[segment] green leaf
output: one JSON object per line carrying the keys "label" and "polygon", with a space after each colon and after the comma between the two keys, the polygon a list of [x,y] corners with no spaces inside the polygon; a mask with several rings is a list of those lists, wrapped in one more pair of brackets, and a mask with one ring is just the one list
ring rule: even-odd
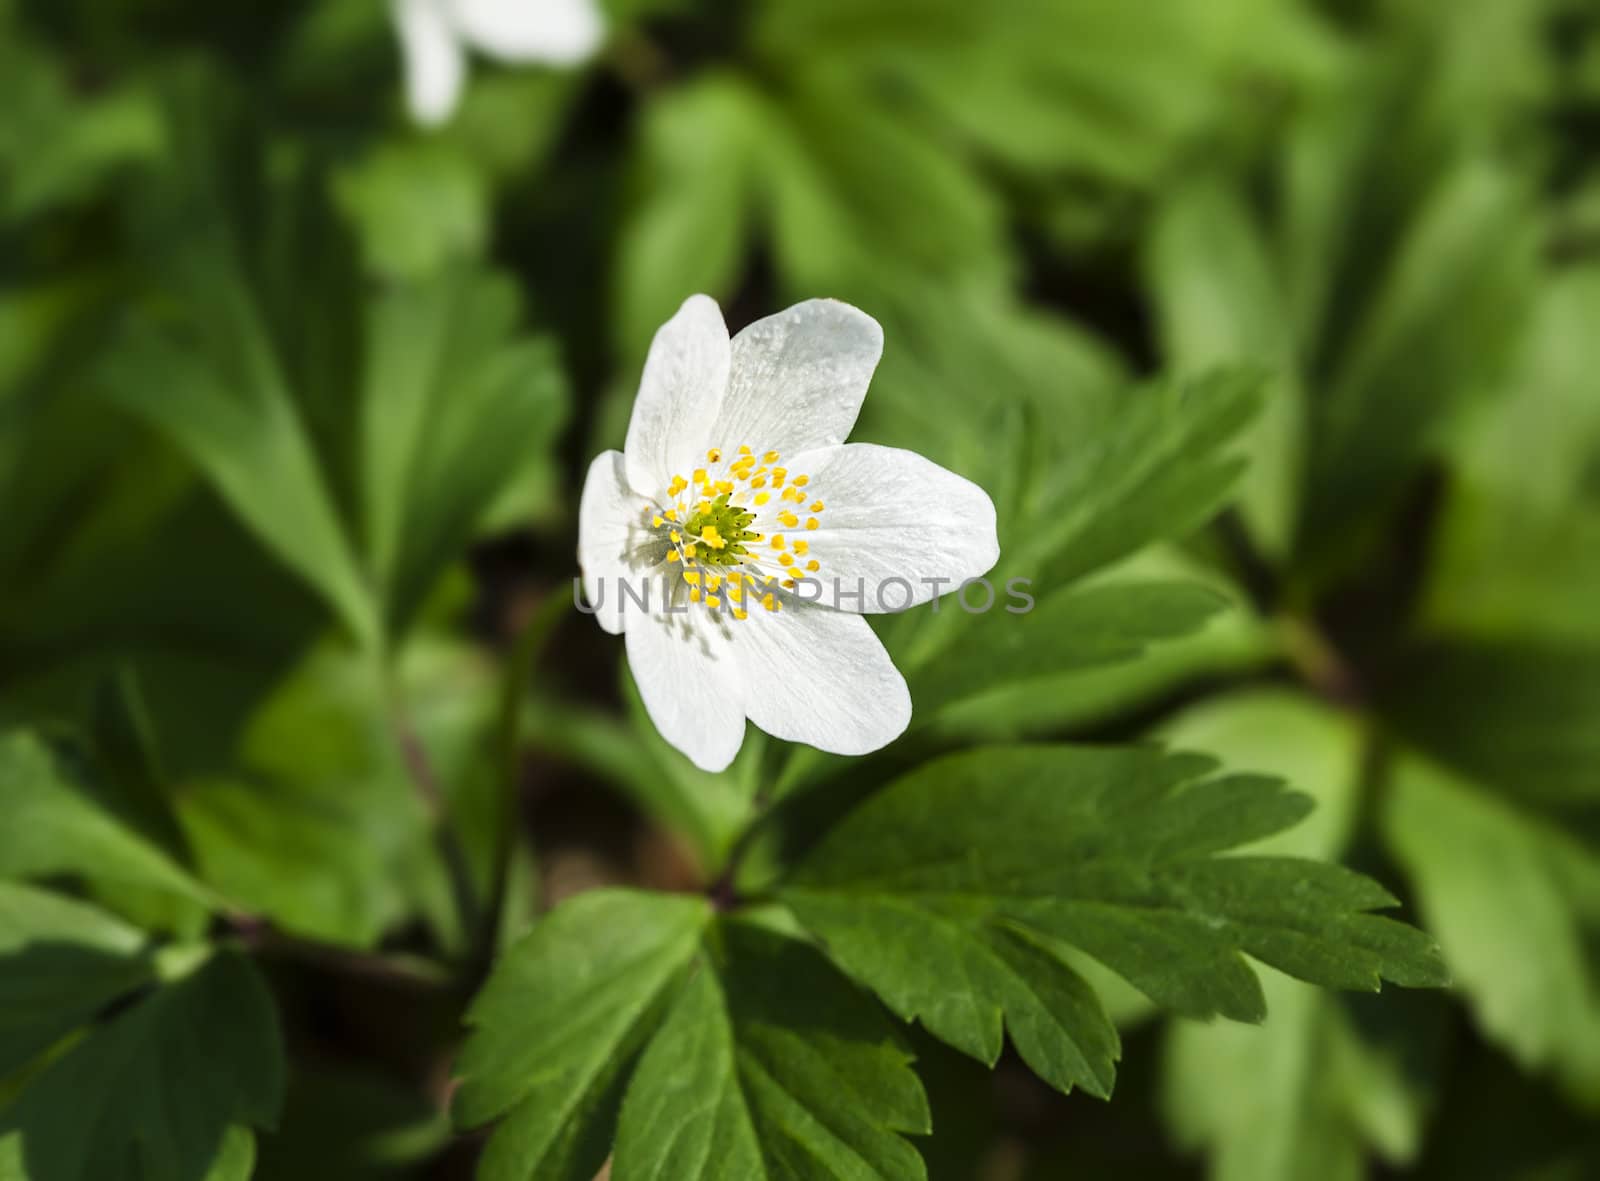
{"label": "green leaf", "polygon": [[378,637],[377,607],[293,396],[285,366],[230,246],[216,235],[198,233],[167,261],[181,294],[175,311],[163,320],[148,318],[128,332],[101,367],[101,387],[111,401],[163,435],[206,475],[237,515],[273,553],[324,596],[358,639],[372,644]]}
{"label": "green leaf", "polygon": [[619,1181],[742,1181],[780,1177],[807,1181],[846,1177],[890,1181],[925,1178],[921,1157],[899,1133],[925,1133],[930,1126],[926,1098],[894,1031],[878,1008],[804,942],[735,921],[719,927],[674,1001],[670,1014],[642,1056],[622,1108],[612,1175]]}
{"label": "green leaf", "polygon": [[[1262,992],[1245,954],[1313,983],[1374,991],[1383,977],[1413,987],[1439,984],[1443,973],[1431,941],[1408,926],[1366,913],[1395,903],[1375,882],[1336,866],[1284,857],[1216,855],[1281,831],[1305,816],[1309,801],[1260,776],[1216,775],[1210,759],[1134,748],[985,747],[940,759],[898,780],[851,813],[799,861],[778,894],[847,971],[873,988],[895,1011],[969,1053],[992,1060],[1001,1016],[1024,1053],[1028,1014],[993,966],[976,975],[971,966],[998,930],[1020,930],[1042,954],[1064,943],[1086,952],[1162,1005],[1181,1014],[1257,1021],[1264,1015]],[[1083,1048],[1105,1045],[1105,1021],[1085,996],[1079,1008],[1054,1013],[1085,1059],[1105,1062]],[[1095,1088],[1093,1073],[1073,1071],[1063,1050],[1047,1081]],[[1042,979],[1058,994],[1083,990],[1048,978],[1034,965],[1025,978],[1040,992]],[[1045,1062],[1047,1042],[1032,1057]]]}
{"label": "green leaf", "polygon": [[[921,129],[820,63],[791,80],[781,103],[769,103],[759,164],[770,203],[773,251],[787,287],[813,292],[881,278],[882,270],[905,281],[950,282],[964,278],[999,287],[1011,270],[998,201],[956,157]],[[917,217],[906,218],[901,194],[916,193]],[[849,136],[837,134],[842,125],[852,128]]]}
{"label": "green leaf", "polygon": [[1409,753],[1394,766],[1382,820],[1385,837],[1415,887],[1423,916],[1438,936],[1450,966],[1485,1036],[1504,1049],[1527,1070],[1551,1071],[1586,1108],[1600,1107],[1600,987],[1589,956],[1600,911],[1600,855],[1554,825],[1513,807],[1469,781]]}
{"label": "green leaf", "polygon": [[1271,373],[1264,409],[1247,438],[1251,465],[1240,481],[1239,507],[1255,539],[1267,556],[1280,559],[1288,554],[1296,518],[1304,413],[1297,343],[1281,283],[1267,244],[1238,194],[1218,181],[1199,181],[1179,189],[1168,200],[1152,232],[1146,267],[1158,305],[1165,356],[1176,372],[1192,373],[1223,364],[1256,363]]}
{"label": "green leaf", "polygon": [[1200,379],[1130,391],[1104,420],[1042,476],[1030,500],[1029,512],[1006,569],[1034,578],[1039,587],[1061,586],[1159,539],[1180,537],[1221,509],[1244,467],[1233,446],[1260,409],[1262,384],[1260,374],[1223,369]]}
{"label": "green leaf", "polygon": [[1492,392],[1505,370],[1530,303],[1540,224],[1529,215],[1525,180],[1495,166],[1471,160],[1444,172],[1394,250],[1393,259],[1342,350],[1324,396],[1315,405],[1303,532],[1310,541],[1326,538],[1390,499],[1422,457],[1435,451],[1466,408]]}
{"label": "green leaf", "polygon": [[691,960],[711,910],[702,899],[610,890],[585,893],[557,908],[504,956],[467,1016],[473,1031],[458,1065],[462,1079],[454,1114],[465,1128],[502,1120],[485,1151],[480,1174],[487,1181],[540,1177],[556,1181],[590,1181],[605,1159],[628,1065],[654,1029],[667,997]]}
{"label": "green leaf", "polygon": [[624,356],[642,358],[657,327],[668,320],[685,298],[700,291],[723,297],[730,293],[739,275],[754,193],[754,159],[762,112],[758,98],[735,79],[709,74],[660,96],[645,109],[639,136],[635,200],[619,236],[616,280],[618,335]]}
{"label": "green leaf", "polygon": [[314,650],[264,695],[230,756],[231,777],[203,776],[184,782],[180,805],[182,822],[207,878],[242,905],[294,934],[367,949],[407,919],[423,918],[446,945],[458,938],[449,885],[436,853],[433,820],[417,789],[402,749],[391,689],[405,698],[416,739],[426,753],[469,851],[488,847],[474,838],[481,823],[481,785],[494,718],[493,675],[479,653],[468,646],[418,638],[396,654],[395,684],[390,686],[360,653],[333,643]]}
{"label": "green leaf", "polygon": [[333,180],[336,199],[359,233],[366,269],[388,278],[417,279],[432,275],[451,263],[474,259],[480,255],[489,235],[489,196],[484,177],[459,153],[434,140],[382,144],[360,162],[345,169]]}
{"label": "green leaf", "polygon": [[[1200,629],[1227,604],[1225,599],[1203,585],[1180,583],[1152,583],[1068,589],[1044,598],[1031,611],[1011,602],[974,620],[949,647],[910,677],[918,714],[925,715],[1010,684],[1136,660],[1153,644],[1186,636]],[[952,603],[943,610],[960,609]]]}
{"label": "green leaf", "polygon": [[0,809],[7,821],[0,833],[0,878],[26,879],[65,874],[79,875],[114,888],[119,885],[171,894],[213,910],[220,902],[214,894],[171,860],[168,855],[109,811],[65,760],[33,734],[15,731],[0,735]]}
{"label": "green leaf", "polygon": [[163,131],[156,107],[147,94],[127,88],[85,96],[70,73],[72,62],[51,58],[22,30],[0,14],[0,103],[9,113],[0,140],[0,223],[22,220],[96,194],[123,169],[158,158],[163,146]]}
{"label": "green leaf", "polygon": [[94,907],[41,889],[0,881],[0,1079],[6,1078],[69,1032],[90,1020],[108,1003],[154,977],[154,967],[144,955],[144,935]]}
{"label": "green leaf", "polygon": [[361,445],[366,548],[394,630],[403,628],[450,564],[463,552],[502,493],[533,462],[545,460],[566,417],[566,389],[551,342],[517,337],[520,301],[510,278],[462,270],[378,298],[370,305],[367,329],[367,369],[362,401]]}
{"label": "green leaf", "polygon": [[[1210,1151],[1210,1175],[1220,1181],[1270,1181],[1290,1174],[1334,1181],[1364,1175],[1369,1149],[1396,1166],[1411,1160],[1422,1135],[1422,1102],[1405,1080],[1396,1047],[1367,1044],[1338,998],[1267,970],[1261,974],[1269,1012],[1261,1027],[1175,1022],[1169,1027],[1163,1101],[1166,1117],[1180,1143]],[[1311,699],[1281,690],[1256,690],[1220,698],[1192,708],[1162,730],[1165,740],[1219,755],[1231,765],[1246,765],[1286,777],[1314,797],[1318,807],[1304,823],[1252,846],[1252,852],[1327,858],[1341,858],[1352,831],[1363,772],[1364,740],[1358,722]]]}
{"label": "green leaf", "polygon": [[272,1001],[252,964],[236,954],[220,951],[188,975],[168,983],[86,1035],[30,1079],[21,1095],[0,1111],[0,1177],[20,1181],[140,1181],[153,1177],[182,1181],[244,1178],[252,1155],[248,1128],[272,1128],[279,1110],[284,1083],[283,1051]]}
{"label": "green leaf", "polygon": [[1600,587],[1600,402],[1593,395],[1593,374],[1600,369],[1600,341],[1587,327],[1600,320],[1600,267],[1590,265],[1562,271],[1547,278],[1506,389],[1471,422],[1451,451],[1452,479],[1441,516],[1423,614],[1430,630],[1485,639],[1532,639],[1600,645],[1600,614],[1593,609]]}

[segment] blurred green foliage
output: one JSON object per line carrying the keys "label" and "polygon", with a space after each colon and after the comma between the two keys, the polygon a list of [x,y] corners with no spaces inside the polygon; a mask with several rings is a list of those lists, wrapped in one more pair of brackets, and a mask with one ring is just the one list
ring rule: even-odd
{"label": "blurred green foliage", "polygon": [[[614,1149],[615,1176],[1360,1178],[1374,1171],[1490,1179],[1600,1176],[1600,11],[1585,0],[808,0],[609,0],[606,49],[576,70],[478,63],[455,118],[433,133],[410,125],[384,0],[215,5],[193,0],[0,0],[0,1180],[592,1176]],[[609,636],[567,617],[579,478],[594,451],[620,443],[650,335],[694,291],[716,295],[734,327],[803,297],[839,296],[882,321],[888,346],[855,438],[912,448],[984,485],[999,507],[1003,578],[1034,580],[1030,616],[918,612],[876,621],[917,702],[912,732],[885,752],[853,762],[752,736],[729,773],[704,775],[653,732]],[[1440,941],[1451,990],[1347,997],[1312,986],[1435,978],[1423,941],[1365,912],[1389,900]],[[708,1106],[702,1161],[672,1136],[692,1103]],[[951,869],[974,848],[1005,861],[1005,881]],[[1260,1016],[1259,1026],[1159,1014]],[[488,1146],[469,1127],[506,1115]]]}

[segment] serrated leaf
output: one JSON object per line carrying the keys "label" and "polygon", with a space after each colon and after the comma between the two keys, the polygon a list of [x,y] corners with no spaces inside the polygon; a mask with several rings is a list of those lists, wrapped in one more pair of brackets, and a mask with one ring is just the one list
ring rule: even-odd
{"label": "serrated leaf", "polygon": [[[1167,1121],[1182,1144],[1210,1151],[1209,1175],[1221,1181],[1273,1181],[1288,1174],[1338,1181],[1365,1176],[1369,1151],[1401,1165],[1414,1155],[1422,1135],[1422,1102],[1406,1082],[1394,1049],[1365,1043],[1337,997],[1267,970],[1261,974],[1269,1012],[1261,1027],[1174,1022],[1168,1030],[1163,1106]],[[1282,690],[1256,690],[1216,699],[1187,710],[1161,732],[1167,741],[1219,755],[1230,765],[1248,766],[1283,776],[1315,797],[1317,808],[1305,822],[1253,846],[1252,851],[1324,858],[1342,857],[1353,826],[1363,770],[1364,736],[1356,721],[1311,699]]]}
{"label": "serrated leaf", "polygon": [[[1022,600],[1009,601],[970,623],[954,642],[927,665],[916,670],[910,681],[917,710],[924,716],[1010,684],[1136,660],[1150,645],[1194,633],[1227,604],[1214,590],[1197,584],[1150,583],[1070,589],[1048,596],[1026,611]],[[950,603],[941,609],[960,609]]]}
{"label": "serrated leaf", "polygon": [[920,1155],[899,1133],[928,1131],[927,1101],[894,1032],[872,1001],[840,976],[809,945],[752,925],[735,922],[722,925],[675,999],[671,1013],[642,1056],[622,1108],[612,1175],[619,1181],[763,1181],[768,1178],[917,1181],[926,1176]]}
{"label": "serrated leaf", "polygon": [[1256,542],[1267,556],[1280,560],[1289,550],[1296,518],[1304,413],[1298,369],[1298,347],[1275,262],[1240,195],[1217,181],[1202,181],[1182,187],[1168,199],[1151,234],[1146,265],[1149,283],[1157,300],[1166,358],[1178,372],[1194,373],[1223,363],[1259,363],[1269,374],[1264,409],[1248,435],[1247,448],[1252,463],[1239,482],[1239,508]]}
{"label": "serrated leaf", "polygon": [[94,907],[51,892],[9,882],[0,882],[0,1079],[6,1078],[67,1033],[93,1018],[103,1006],[153,977],[154,967],[144,955],[144,934]]}
{"label": "serrated leaf", "polygon": [[605,889],[583,894],[557,908],[504,956],[467,1017],[473,1029],[458,1066],[462,1081],[454,1109],[458,1122],[467,1127],[502,1120],[486,1148],[480,1175],[488,1181],[537,1178],[553,1181],[590,1181],[609,1152],[611,1130],[629,1063],[653,1031],[668,993],[692,958],[711,911],[704,899]]}
{"label": "serrated leaf", "polygon": [[20,1096],[0,1110],[0,1177],[8,1181],[142,1181],[153,1176],[176,1181],[206,1181],[243,1178],[254,1151],[242,1142],[250,1128],[271,1128],[277,1118],[284,1082],[282,1048],[272,1001],[254,967],[239,955],[221,951],[183,978],[170,982],[86,1035],[30,1080]]}
{"label": "serrated leaf", "polygon": [[1042,478],[1031,500],[1030,523],[1006,568],[1034,579],[1038,587],[1058,587],[1127,555],[1158,539],[1181,537],[1221,508],[1244,467],[1233,445],[1260,410],[1263,377],[1254,371],[1220,370],[1199,379],[1129,391],[1111,414]]}
{"label": "serrated leaf", "polygon": [[[1281,831],[1303,817],[1309,803],[1268,778],[1216,774],[1211,759],[1141,749],[1044,747],[980,748],[935,761],[903,777],[856,809],[800,860],[778,893],[844,968],[873,988],[894,1009],[971,1053],[993,1047],[937,1009],[927,983],[962,978],[965,950],[978,932],[999,921],[1020,928],[1045,950],[1060,943],[1085,951],[1165,1007],[1186,1015],[1260,1020],[1264,1000],[1245,953],[1313,983],[1375,991],[1381,977],[1416,987],[1439,984],[1443,973],[1431,940],[1407,926],[1367,913],[1394,903],[1375,882],[1339,867],[1299,859],[1216,855]],[[1105,1036],[1082,1014],[1060,1014],[1080,1047]],[[992,1011],[1005,1005],[990,981],[972,981],[971,1001]],[[951,934],[934,943],[927,932],[944,928]]]}
{"label": "serrated leaf", "polygon": [[212,910],[219,904],[216,896],[155,845],[109,812],[86,786],[76,781],[73,769],[41,740],[25,731],[0,734],[0,808],[7,820],[0,832],[0,878],[24,879],[67,874],[174,895]]}
{"label": "serrated leaf", "polygon": [[1590,1108],[1600,1105],[1600,985],[1590,963],[1589,944],[1600,908],[1600,857],[1576,839],[1429,761],[1407,753],[1393,767],[1382,822],[1387,842],[1413,882],[1423,916],[1438,936],[1452,970],[1486,1037],[1506,1049],[1525,1069],[1553,1071],[1575,1098]]}

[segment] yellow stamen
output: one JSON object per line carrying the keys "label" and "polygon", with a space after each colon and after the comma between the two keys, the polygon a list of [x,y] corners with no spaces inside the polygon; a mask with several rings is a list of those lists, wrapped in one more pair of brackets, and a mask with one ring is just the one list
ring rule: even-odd
{"label": "yellow stamen", "polygon": [[809,517],[806,522],[806,528],[809,530],[816,530],[819,526],[819,521],[814,517]]}

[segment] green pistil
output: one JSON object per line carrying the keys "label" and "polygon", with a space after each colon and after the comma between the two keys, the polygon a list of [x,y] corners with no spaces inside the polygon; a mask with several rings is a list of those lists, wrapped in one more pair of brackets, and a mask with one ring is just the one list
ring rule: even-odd
{"label": "green pistil", "polygon": [[724,567],[734,565],[747,555],[746,543],[758,542],[761,536],[748,530],[748,526],[755,518],[755,514],[740,507],[730,504],[728,494],[722,494],[712,501],[707,511],[691,514],[684,530],[685,540],[698,538],[705,534],[708,528],[714,528],[717,534],[726,544],[721,550],[700,542],[696,547],[696,561],[704,565]]}

